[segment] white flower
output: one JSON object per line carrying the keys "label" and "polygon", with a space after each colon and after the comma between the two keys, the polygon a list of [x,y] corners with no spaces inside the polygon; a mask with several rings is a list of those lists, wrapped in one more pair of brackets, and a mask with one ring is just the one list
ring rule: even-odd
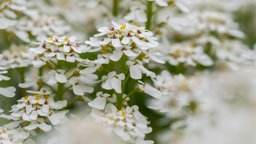
{"label": "white flower", "polygon": [[41,129],[45,131],[47,131],[51,129],[51,125],[47,124],[48,123],[44,120],[49,120],[52,125],[56,125],[60,123],[61,123],[62,118],[63,120],[67,111],[56,111],[61,109],[66,106],[67,102],[68,101],[59,101],[55,102],[53,99],[53,96],[46,92],[42,91],[43,92],[31,92],[35,95],[25,96],[19,100],[18,99],[18,104],[12,106],[11,113],[12,114],[8,117],[11,119],[17,120],[21,119],[23,121],[29,122],[29,124],[24,129],[31,130],[35,129],[39,127]]}
{"label": "white flower", "polygon": [[0,66],[2,66],[8,68],[12,68],[29,67],[27,66],[31,65],[31,56],[33,57],[29,51],[29,49],[24,46],[18,46],[12,45],[10,48],[10,49],[3,51],[0,56]]}
{"label": "white flower", "polygon": [[48,81],[46,82],[49,84],[53,85],[57,83],[66,83],[68,81],[66,75],[63,73],[66,71],[62,70],[60,70],[54,71],[56,70],[53,70],[49,71],[48,75],[50,76]]}
{"label": "white flower", "polygon": [[158,74],[156,78],[154,81],[154,86],[162,93],[162,97],[158,99],[152,99],[150,102],[149,107],[153,109],[164,113],[168,116],[173,117],[178,117],[186,115],[188,115],[187,111],[186,111],[185,107],[188,107],[192,102],[192,104],[196,104],[201,101],[201,95],[202,97],[201,90],[208,84],[203,83],[203,79],[200,78],[202,77],[191,77],[187,78],[181,74],[179,75],[172,76],[168,71],[163,71],[159,76]]}
{"label": "white flower", "polygon": [[102,82],[103,80],[101,87],[107,90],[115,89],[114,90],[118,93],[122,93],[121,86],[122,85],[121,81],[125,79],[125,75],[123,73],[119,74],[115,74],[117,73],[114,71],[113,72],[109,72],[107,76],[103,76],[102,78]]}
{"label": "white flower", "polygon": [[134,4],[130,9],[131,12],[123,18],[127,19],[125,20],[133,20],[135,22],[141,22],[143,23],[147,21],[146,12],[145,14],[145,9],[146,9],[144,5],[141,5],[139,2],[138,4]]}
{"label": "white flower", "polygon": [[183,64],[191,66],[195,66],[199,64],[205,66],[211,66],[213,63],[212,59],[206,54],[205,53],[203,47],[199,46],[193,46],[192,44],[188,43],[178,43],[180,44],[176,44],[169,46],[171,47],[167,49],[163,49],[163,53],[166,54],[166,58],[169,63],[169,64],[174,65]]}
{"label": "white flower", "polygon": [[111,126],[114,132],[125,141],[127,142],[134,143],[154,143],[151,141],[144,140],[146,134],[151,132],[153,130],[149,127],[148,126],[148,122],[145,116],[142,115],[138,110],[138,106],[133,106],[131,107],[127,106],[126,108],[119,110],[113,105],[111,104],[107,104],[105,111],[106,112],[92,111],[92,116],[99,120],[104,122],[110,126]]}
{"label": "white flower", "polygon": [[64,21],[57,17],[53,15],[48,15],[40,13],[37,11],[33,11],[33,15],[25,16],[27,17],[22,17],[18,22],[15,27],[15,32],[18,37],[26,42],[28,42],[30,41],[29,37],[28,33],[29,34],[37,38],[37,40],[39,40],[48,36],[53,35],[63,35],[70,31],[70,28]]}
{"label": "white flower", "polygon": [[221,61],[225,61],[230,62],[235,64],[239,64],[248,65],[255,64],[256,60],[256,51],[254,50],[249,49],[249,47],[248,47],[241,42],[237,40],[226,40],[222,42],[221,47],[215,46],[214,49],[216,50],[216,54],[217,58]]}
{"label": "white flower", "polygon": [[90,38],[90,40],[85,42],[87,44],[91,46],[92,48],[90,49],[97,49],[98,51],[99,47],[103,53],[106,54],[106,53],[111,55],[110,59],[114,61],[118,61],[124,53],[128,58],[133,59],[143,51],[145,51],[149,49],[154,48],[158,46],[158,43],[153,35],[153,33],[147,30],[143,27],[138,27],[127,23],[120,25],[113,22],[112,21],[112,26],[108,27],[102,27],[97,30],[101,33],[95,35],[94,38]]}
{"label": "white flower", "polygon": [[96,109],[101,110],[103,110],[105,107],[107,102],[107,98],[110,97],[110,94],[105,93],[101,92],[99,92],[96,94],[96,98],[92,101],[88,103],[89,106]]}
{"label": "white flower", "polygon": [[33,61],[33,65],[35,66],[39,66],[43,65],[47,62],[53,62],[57,63],[58,60],[62,60],[70,63],[79,62],[83,61],[82,60],[79,55],[80,54],[88,51],[88,49],[78,41],[77,41],[75,37],[56,37],[52,36],[48,38],[41,42],[37,48],[31,48],[31,52],[35,54],[35,60]]}
{"label": "white flower", "polygon": [[143,66],[141,61],[137,60],[133,60],[135,61],[127,61],[126,63],[129,67],[130,74],[131,78],[135,79],[138,80],[136,79],[140,79],[142,78],[142,74],[146,74],[146,75],[151,77],[155,77],[155,76],[154,72],[152,72],[147,69]]}
{"label": "white flower", "polygon": [[25,130],[19,127],[19,124],[21,124],[16,122],[12,122],[10,123],[0,127],[0,139],[1,137],[0,142],[2,144],[22,144],[29,136],[29,132],[28,132]]}

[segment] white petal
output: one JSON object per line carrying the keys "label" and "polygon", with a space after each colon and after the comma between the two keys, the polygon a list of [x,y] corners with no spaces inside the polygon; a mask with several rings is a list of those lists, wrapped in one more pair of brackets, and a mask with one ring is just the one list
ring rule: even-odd
{"label": "white petal", "polygon": [[105,38],[101,41],[99,41],[100,45],[108,45],[106,44],[110,43],[111,39],[109,38]]}
{"label": "white petal", "polygon": [[155,62],[162,64],[163,64],[165,63],[166,62],[156,56],[154,55],[149,55],[149,58]]}
{"label": "white petal", "polygon": [[122,44],[126,45],[130,42],[131,38],[129,37],[123,37],[122,42],[121,40]]}
{"label": "white petal", "polygon": [[0,29],[7,29],[7,28],[12,26],[16,24],[18,22],[15,20],[11,20],[4,18],[0,18]]}
{"label": "white petal", "polygon": [[134,53],[133,51],[128,49],[128,50],[123,51],[124,54],[129,57],[135,57],[139,54]]}
{"label": "white petal", "polygon": [[63,51],[68,53],[68,51],[69,53],[71,49],[70,46],[68,46],[64,45],[63,50]]}
{"label": "white petal", "polygon": [[14,97],[15,95],[15,91],[17,90],[13,87],[7,87],[5,88],[0,88],[0,94],[7,97]]}
{"label": "white petal", "polygon": [[106,80],[106,81],[102,83],[102,88],[109,90],[111,90],[112,89],[111,84],[111,79],[110,79]]}
{"label": "white petal", "polygon": [[100,110],[103,110],[105,108],[106,102],[106,98],[101,97],[97,97],[92,101],[87,104],[93,108]]}
{"label": "white petal", "polygon": [[121,56],[122,58],[123,52],[119,50],[115,50],[111,56],[109,58],[114,61],[116,61],[120,60]]}
{"label": "white petal", "polygon": [[41,123],[38,127],[42,130],[46,132],[50,131],[52,128],[51,126],[46,124],[47,123],[42,122],[44,123]]}
{"label": "white petal", "polygon": [[79,85],[73,85],[73,91],[75,95],[84,95],[84,92],[81,86]]}
{"label": "white petal", "polygon": [[121,80],[117,78],[114,77],[111,82],[111,86],[117,93],[121,93]]}
{"label": "white petal", "polygon": [[142,46],[146,43],[142,41],[135,36],[132,37],[133,42],[137,45]]}
{"label": "white petal", "polygon": [[19,86],[21,88],[27,88],[35,85],[36,83],[33,81],[29,81],[31,82],[19,83],[18,87]]}
{"label": "white petal", "polygon": [[63,53],[57,53],[56,57],[57,57],[58,60],[65,60],[65,57]]}
{"label": "white petal", "polygon": [[74,63],[76,59],[75,58],[74,56],[67,56],[66,59],[67,62]]}
{"label": "white petal", "polygon": [[112,45],[116,48],[123,46],[122,45],[119,38],[115,39],[112,39],[111,41]]}
{"label": "white petal", "polygon": [[145,12],[142,10],[136,10],[135,14],[136,18],[139,22],[146,22],[147,20],[147,18]]}
{"label": "white petal", "polygon": [[129,20],[134,20],[135,16],[133,12],[130,13],[124,17],[124,19]]}
{"label": "white petal", "polygon": [[143,87],[144,92],[150,95],[155,98],[160,98],[162,95],[160,91],[148,84],[145,84],[144,89]]}
{"label": "white petal", "polygon": [[129,69],[130,70],[130,74],[131,78],[136,79],[141,79],[142,78],[142,74],[141,71],[137,65],[131,65]]}
{"label": "white petal", "polygon": [[54,125],[60,124],[63,119],[64,119],[66,114],[68,111],[62,111],[64,112],[60,112],[52,114],[49,118],[50,122]]}
{"label": "white petal", "polygon": [[163,0],[155,0],[158,5],[163,6],[168,6],[168,3]]}
{"label": "white petal", "polygon": [[189,8],[182,3],[178,1],[175,1],[176,6],[181,10],[186,13],[190,12],[189,11]]}
{"label": "white petal", "polygon": [[67,79],[65,75],[61,73],[62,74],[56,73],[55,72],[55,77],[57,81],[57,82],[62,83],[66,83],[67,81]]}
{"label": "white petal", "polygon": [[30,41],[28,33],[27,33],[24,31],[16,31],[15,34],[22,40],[26,42],[29,42]]}
{"label": "white petal", "polygon": [[38,116],[38,112],[37,111],[33,111],[30,116],[31,121],[32,120],[36,120]]}

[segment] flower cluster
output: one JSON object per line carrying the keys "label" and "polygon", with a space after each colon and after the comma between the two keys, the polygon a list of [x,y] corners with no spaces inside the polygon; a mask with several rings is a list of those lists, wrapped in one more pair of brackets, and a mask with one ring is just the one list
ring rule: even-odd
{"label": "flower cluster", "polygon": [[11,112],[11,116],[4,116],[7,118],[23,122],[28,122],[24,127],[25,130],[29,130],[30,131],[39,128],[44,131],[48,131],[51,130],[51,125],[56,125],[61,123],[61,122],[64,118],[67,111],[60,111],[62,108],[66,106],[67,102],[67,101],[64,100],[55,102],[50,94],[46,93],[36,92],[32,92],[35,94],[33,95],[25,96],[19,100],[17,104],[12,106]]}
{"label": "flower cluster", "polygon": [[[255,95],[254,87],[256,80],[253,76],[255,72],[254,68],[248,69],[249,73],[241,70],[256,65],[255,37],[253,24],[256,19],[253,0],[138,0],[39,0],[35,1],[21,0],[0,0],[0,119],[0,144],[31,144],[38,143],[55,144],[86,143],[132,143],[136,144],[173,143],[185,144],[190,143],[203,144],[220,143],[255,143],[255,138],[247,139],[243,137],[256,132],[248,130],[254,123]],[[226,132],[239,135],[242,139],[229,138]],[[234,74],[234,70],[242,75]],[[211,139],[218,136],[217,141]],[[221,73],[226,70],[226,74]]]}
{"label": "flower cluster", "polygon": [[145,136],[145,134],[149,133],[153,130],[147,126],[148,122],[144,116],[137,110],[140,109],[136,106],[129,107],[129,106],[124,109],[118,110],[114,105],[110,104],[109,103],[106,107],[105,112],[94,111],[92,112],[92,116],[99,120],[104,122],[113,127],[113,131],[124,140],[131,143],[145,143],[150,144],[153,142],[151,141],[144,140]]}

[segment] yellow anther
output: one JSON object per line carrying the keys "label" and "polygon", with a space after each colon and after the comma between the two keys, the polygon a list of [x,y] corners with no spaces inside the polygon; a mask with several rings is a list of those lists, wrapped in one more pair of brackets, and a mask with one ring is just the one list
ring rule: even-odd
{"label": "yellow anther", "polygon": [[35,98],[35,100],[40,100],[39,94],[34,94]]}
{"label": "yellow anther", "polygon": [[53,36],[49,36],[49,39],[53,40]]}
{"label": "yellow anther", "polygon": [[135,27],[139,27],[139,25],[138,24],[134,24]]}
{"label": "yellow anther", "polygon": [[64,41],[69,41],[69,39],[70,38],[66,37],[65,36]]}
{"label": "yellow anther", "polygon": [[49,97],[48,93],[47,95],[44,95],[44,98],[47,100]]}
{"label": "yellow anther", "polygon": [[2,133],[7,133],[7,130],[6,129],[2,129]]}
{"label": "yellow anther", "polygon": [[120,28],[120,30],[124,30],[126,28],[126,24],[122,24]]}
{"label": "yellow anther", "polygon": [[125,117],[126,115],[126,114],[123,110],[122,112],[122,116]]}
{"label": "yellow anther", "polygon": [[26,100],[28,100],[28,96],[26,96],[22,97]]}

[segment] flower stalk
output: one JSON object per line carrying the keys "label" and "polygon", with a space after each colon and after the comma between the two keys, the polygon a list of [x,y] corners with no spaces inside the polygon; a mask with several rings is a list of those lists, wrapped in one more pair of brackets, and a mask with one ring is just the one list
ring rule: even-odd
{"label": "flower stalk", "polygon": [[118,15],[119,4],[119,0],[113,0],[113,8],[112,13],[114,17],[117,17]]}
{"label": "flower stalk", "polygon": [[146,29],[150,30],[151,26],[151,22],[153,13],[153,1],[147,1],[147,12],[146,10],[147,17],[147,21],[145,25],[146,25]]}

